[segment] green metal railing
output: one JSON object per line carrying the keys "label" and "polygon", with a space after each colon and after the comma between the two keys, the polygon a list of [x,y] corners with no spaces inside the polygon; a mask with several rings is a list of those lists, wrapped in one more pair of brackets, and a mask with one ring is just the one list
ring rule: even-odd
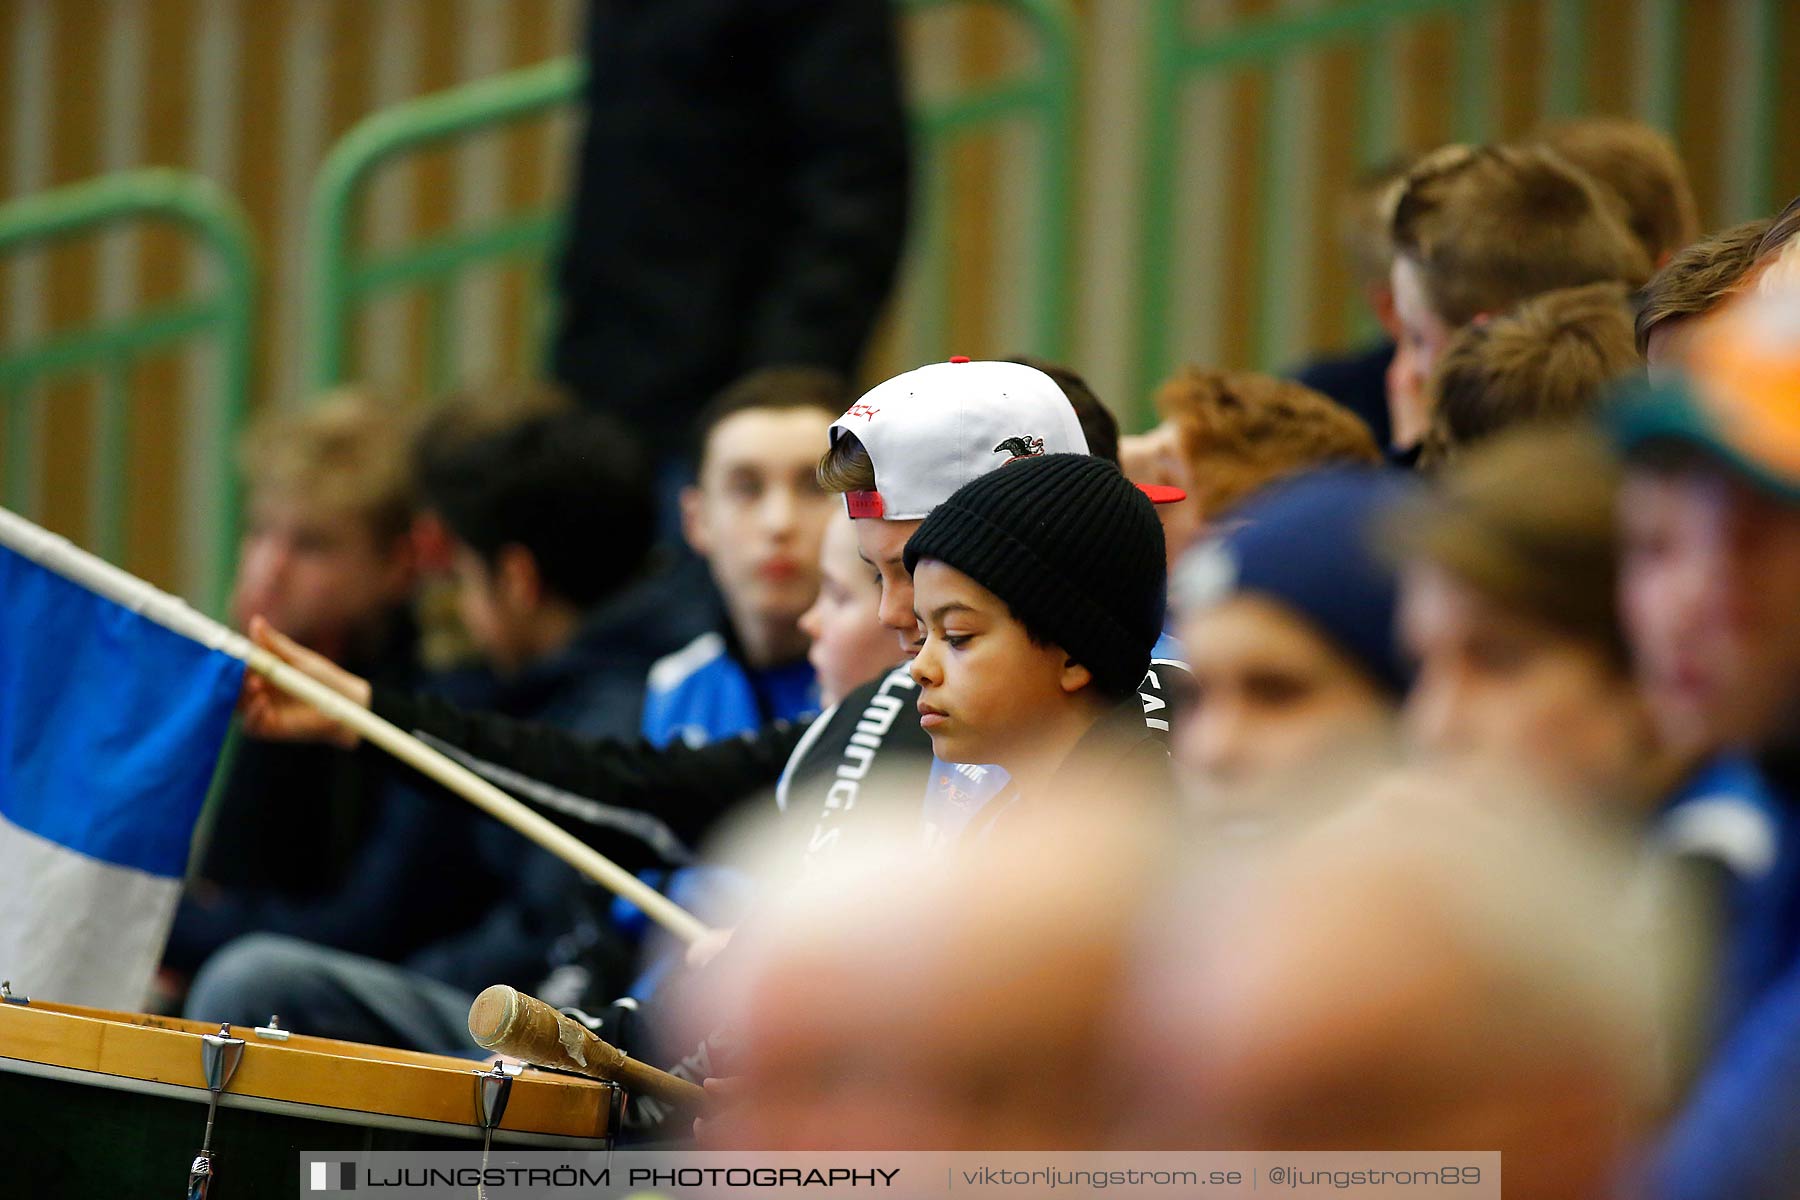
{"label": "green metal railing", "polygon": [[366,183],[379,167],[414,151],[567,107],[579,99],[584,74],[577,59],[563,59],[500,75],[396,105],[360,122],[337,142],[326,159],[312,195],[308,228],[310,301],[306,325],[308,384],[315,392],[343,380],[349,368],[350,321],[358,309],[379,295],[409,289],[424,289],[427,315],[427,385],[433,395],[450,385],[449,354],[453,339],[453,289],[463,272],[507,260],[542,260],[559,238],[561,213],[547,210],[521,212],[481,228],[460,231],[381,255],[361,253],[355,247],[355,204]]}
{"label": "green metal railing", "polygon": [[[543,260],[559,240],[562,209],[521,211],[484,227],[461,231],[383,254],[365,253],[355,246],[356,201],[377,169],[416,151],[577,104],[585,76],[578,60],[564,59],[493,77],[395,106],[359,123],[332,148],[314,190],[309,215],[308,384],[315,391],[343,380],[348,372],[352,327],[357,311],[379,295],[420,288],[426,296],[426,387],[436,395],[452,382],[449,358],[454,323],[453,290],[464,273],[503,262]],[[1073,164],[1075,133],[1074,33],[1066,0],[898,0],[907,13],[978,3],[1016,13],[1037,44],[1038,64],[1030,74],[928,104],[915,114],[914,128],[932,155],[954,140],[1005,122],[1034,119],[1042,130],[1032,320],[1033,350],[1053,356],[1065,352],[1070,324]],[[942,170],[927,174],[924,226],[936,233],[927,249],[928,313],[947,315],[951,268],[947,251],[950,199]],[[947,328],[932,335],[939,349],[951,346]]]}
{"label": "green metal railing", "polygon": [[[1304,11],[1243,21],[1205,37],[1189,30],[1186,0],[1148,0],[1156,5],[1148,30],[1148,78],[1143,95],[1146,126],[1135,396],[1147,397],[1156,380],[1177,364],[1171,301],[1180,231],[1177,156],[1184,143],[1179,114],[1183,91],[1206,80],[1261,72],[1269,81],[1260,145],[1254,150],[1256,225],[1249,233],[1260,288],[1248,357],[1265,370],[1282,366],[1278,330],[1294,289],[1310,286],[1297,258],[1304,241],[1303,197],[1294,185],[1293,131],[1303,122],[1322,123],[1328,136],[1347,136],[1362,167],[1371,167],[1398,149],[1397,81],[1383,74],[1382,40],[1432,19],[1452,24],[1454,50],[1449,67],[1453,135],[1467,141],[1496,136],[1495,27],[1503,12],[1523,0],[1344,0]],[[1733,208],[1748,214],[1774,205],[1768,174],[1773,155],[1773,103],[1776,0],[1753,0],[1744,44],[1756,52],[1746,68],[1745,144],[1736,158]],[[1538,109],[1545,118],[1575,114],[1587,103],[1592,0],[1542,0],[1545,54]],[[1677,0],[1643,0],[1637,14],[1640,34],[1635,105],[1643,119],[1670,129],[1678,112],[1683,5]],[[1322,52],[1347,49],[1357,54],[1354,92],[1328,113],[1304,113],[1284,67]]]}
{"label": "green metal railing", "polygon": [[185,342],[215,343],[220,359],[216,401],[202,435],[208,439],[206,461],[220,464],[216,529],[201,591],[211,605],[223,602],[237,533],[238,503],[235,475],[225,464],[247,411],[252,372],[255,271],[250,229],[239,205],[209,180],[172,169],[149,169],[115,174],[23,198],[0,206],[0,255],[11,255],[129,223],[169,223],[182,229],[208,253],[217,273],[210,295],[54,332],[34,341],[0,348],[0,406],[4,406],[6,504],[27,514],[36,510],[36,471],[40,439],[30,392],[52,379],[98,375],[100,382],[92,512],[95,551],[116,563],[124,557],[132,409],[129,378],[135,362]]}

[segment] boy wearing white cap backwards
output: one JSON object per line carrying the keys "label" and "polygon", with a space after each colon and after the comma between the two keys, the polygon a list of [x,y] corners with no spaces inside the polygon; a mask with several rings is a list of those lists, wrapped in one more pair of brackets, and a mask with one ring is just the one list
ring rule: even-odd
{"label": "boy wearing white cap backwards", "polygon": [[[1018,459],[1089,451],[1080,423],[1064,392],[1045,373],[1013,362],[973,362],[961,357],[896,376],[871,390],[830,427],[831,446],[820,463],[819,480],[827,490],[843,493],[863,557],[881,582],[880,621],[895,632],[910,657],[924,640],[914,614],[913,581],[903,557],[907,542],[931,512],[963,485]],[[897,739],[886,733],[877,746],[846,735],[892,722],[891,705],[912,700],[917,684],[904,666],[851,698],[811,731],[783,777],[783,803],[824,764],[837,776],[827,791],[808,844],[808,854],[829,848],[838,838],[834,827],[855,803],[864,777],[880,749],[923,751],[909,713]],[[929,840],[950,841],[1009,779],[1000,767],[946,763],[934,756],[926,789],[924,819]],[[1186,669],[1167,657],[1154,657],[1140,692],[1148,727],[1166,736],[1165,674]],[[1180,500],[1179,488],[1144,487],[1154,502]]]}

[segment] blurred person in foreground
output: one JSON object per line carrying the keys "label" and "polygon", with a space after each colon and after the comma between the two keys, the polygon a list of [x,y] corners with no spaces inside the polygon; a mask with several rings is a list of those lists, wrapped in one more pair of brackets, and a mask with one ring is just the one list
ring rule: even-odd
{"label": "blurred person in foreground", "polygon": [[1140,910],[1170,860],[1169,812],[1146,810],[1126,794],[1089,794],[1051,784],[1035,805],[1009,819],[1009,836],[934,858],[918,852],[916,833],[901,821],[798,879],[782,871],[755,928],[745,927],[714,969],[706,992],[688,997],[696,1024],[731,1027],[733,1052],[716,1063],[731,1079],[708,1084],[717,1101],[697,1131],[706,1149],[1091,1150],[1101,1143],[1116,1098],[1098,1085],[1094,1048],[1118,1019],[1117,1000]]}
{"label": "blurred person in foreground", "polygon": [[1620,502],[1622,607],[1645,694],[1664,740],[1675,746],[1738,752],[1768,787],[1767,799],[1700,823],[1733,848],[1726,899],[1727,939],[1714,1054],[1648,1167],[1646,1191],[1657,1197],[1696,1198],[1788,1195],[1800,1173],[1800,619],[1800,297],[1791,292],[1749,300],[1721,314],[1698,336],[1688,355],[1686,375],[1641,388],[1612,409],[1608,427],[1626,463]]}
{"label": "blurred person in foreground", "polygon": [[1608,842],[1588,843],[1530,803],[1497,804],[1427,777],[1365,796],[1302,834],[1251,850],[1225,868],[1191,873],[1152,911],[1134,977],[1119,1002],[1135,1019],[1117,1026],[1109,1054],[1121,1142],[1138,1147],[1280,1151],[1500,1151],[1507,1198],[1587,1200],[1607,1194],[1620,1162],[1658,1098],[1658,948],[1632,936],[1633,914],[1619,885],[1632,861]]}

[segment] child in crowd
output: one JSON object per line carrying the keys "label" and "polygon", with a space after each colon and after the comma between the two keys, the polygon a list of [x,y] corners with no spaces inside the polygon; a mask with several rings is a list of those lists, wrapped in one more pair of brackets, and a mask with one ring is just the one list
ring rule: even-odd
{"label": "child in crowd", "polygon": [[1532,147],[1451,145],[1424,157],[1394,192],[1390,230],[1395,256],[1391,279],[1402,332],[1390,379],[1389,398],[1396,448],[1417,450],[1431,423],[1429,378],[1455,331],[1480,317],[1495,315],[1534,295],[1558,288],[1609,280],[1639,286],[1650,274],[1649,260],[1618,214],[1619,204],[1594,181],[1549,150]]}
{"label": "child in crowd", "polygon": [[1685,166],[1669,136],[1652,126],[1629,118],[1594,116],[1557,122],[1542,130],[1536,140],[1597,181],[1623,203],[1628,225],[1653,268],[1660,268],[1700,235],[1698,209]]}
{"label": "child in crowd", "polygon": [[[871,390],[833,426],[831,446],[820,463],[819,477],[826,489],[844,493],[864,561],[881,580],[880,619],[910,655],[922,641],[903,550],[922,520],[959,486],[1011,462],[1046,454],[1087,451],[1086,439],[1074,400],[1043,372],[1010,362],[971,362],[962,358],[909,371]],[[835,727],[808,741],[802,757],[783,777],[784,793],[803,783],[827,788],[822,805],[815,805],[809,845],[825,850],[841,843],[841,826],[854,819],[842,793],[856,794],[869,766],[865,748],[852,739],[860,721],[874,719],[885,732],[896,724],[885,706],[910,700],[917,683],[904,671],[896,671],[842,707]],[[951,842],[982,807],[1007,786],[1007,774],[995,764],[947,761],[933,755],[925,795],[926,838],[934,842]],[[1146,728],[1167,735],[1167,682],[1183,672],[1178,663],[1158,658],[1141,680],[1140,696]],[[1181,498],[1179,489],[1158,486],[1147,490],[1164,502]]]}
{"label": "child in crowd", "polygon": [[[646,672],[660,643],[656,613],[632,587],[647,560],[653,531],[654,493],[635,444],[615,420],[579,412],[531,418],[466,439],[433,437],[421,455],[421,491],[448,533],[460,611],[489,672],[438,682],[438,690],[516,719],[527,719],[585,736],[630,736]],[[407,1003],[393,981],[415,974],[438,985],[475,990],[497,980],[535,985],[551,967],[553,941],[564,939],[555,959],[604,959],[617,973],[621,956],[601,935],[603,898],[560,861],[468,808],[413,794],[411,777],[391,775],[377,830],[341,893],[304,908],[263,904],[207,913],[208,929],[263,935],[233,942],[206,965],[189,1000],[190,1012],[245,1013],[269,1003],[301,1027],[366,1041],[393,1036],[383,1021]],[[366,976],[375,998],[363,1012],[332,1000],[318,980]],[[568,936],[572,914],[584,914],[579,937]]]}
{"label": "child in crowd", "polygon": [[1612,383],[1641,369],[1623,284],[1601,283],[1543,293],[1490,320],[1471,323],[1452,337],[1430,381],[1432,421],[1420,459],[1422,467],[1440,464],[1468,446],[1514,425],[1578,418],[1593,412]]}
{"label": "child in crowd", "polygon": [[1076,776],[1141,795],[1167,789],[1167,746],[1147,732],[1137,693],[1161,630],[1166,583],[1162,536],[1151,501],[1111,465],[1085,454],[1026,456],[968,482],[932,511],[906,543],[903,562],[913,581],[915,615],[924,638],[909,670],[919,689],[916,711],[940,761],[995,765],[1007,773],[1009,784],[983,808],[970,832],[987,827],[1012,804],[1039,794],[1051,779],[1080,791]]}
{"label": "child in crowd", "polygon": [[1236,509],[1231,529],[1194,548],[1177,570],[1173,591],[1181,635],[1194,681],[1194,700],[1178,719],[1175,753],[1198,813],[1208,824],[1255,830],[1284,819],[1284,809],[1276,807],[1280,787],[1342,750],[1381,755],[1408,675],[1394,643],[1395,574],[1371,542],[1384,513],[1404,492],[1404,482],[1386,471],[1343,469],[1299,477]]}
{"label": "child in crowd", "polygon": [[1326,396],[1291,381],[1254,372],[1205,369],[1189,365],[1159,386],[1155,403],[1162,420],[1151,432],[1124,439],[1121,466],[1135,482],[1175,486],[1186,493],[1186,499],[1156,506],[1164,527],[1171,570],[1184,552],[1233,507],[1258,490],[1283,477],[1332,463],[1373,464],[1382,459],[1376,442],[1355,415]]}
{"label": "child in crowd", "polygon": [[838,705],[853,689],[899,665],[904,658],[890,632],[881,626],[876,616],[880,600],[880,587],[859,557],[853,520],[841,512],[830,519],[821,547],[819,593],[814,603],[801,617],[798,624],[810,640],[808,659],[817,680],[820,704],[827,708]]}
{"label": "child in crowd", "polygon": [[698,481],[681,494],[683,529],[690,546],[707,562],[726,614],[724,624],[653,666],[640,732],[658,746],[679,738],[693,745],[755,729],[776,720],[793,720],[817,712],[811,669],[805,661],[807,640],[797,619],[816,599],[820,540],[832,506],[814,478],[815,452],[827,428],[849,403],[848,385],[836,373],[812,368],[766,368],[746,376],[721,393],[700,415],[696,428]]}
{"label": "child in crowd", "polygon": [[1509,430],[1458,459],[1433,487],[1394,513],[1391,538],[1405,549],[1399,619],[1402,640],[1417,666],[1404,711],[1413,744],[1430,754],[1472,760],[1510,772],[1527,772],[1560,797],[1644,818],[1672,777],[1635,686],[1616,607],[1615,467],[1602,440],[1589,427],[1571,426]]}
{"label": "child in crowd", "polygon": [[[408,416],[401,407],[368,391],[347,389],[324,396],[300,410],[267,414],[252,425],[241,450],[246,515],[230,609],[233,623],[243,629],[258,615],[292,629],[295,639],[359,674],[402,687],[419,679],[416,629],[409,607],[418,574],[412,538],[417,495],[408,450]],[[245,889],[299,901],[329,894],[341,885],[373,818],[382,779],[369,765],[319,747],[283,746],[234,737],[204,820],[192,896],[213,896]],[[189,943],[180,922],[167,961],[182,971],[196,968],[211,942]]]}

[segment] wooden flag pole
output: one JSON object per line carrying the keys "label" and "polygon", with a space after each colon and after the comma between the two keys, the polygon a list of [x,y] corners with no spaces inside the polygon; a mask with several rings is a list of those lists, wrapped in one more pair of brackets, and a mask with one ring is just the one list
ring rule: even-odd
{"label": "wooden flag pole", "polygon": [[697,918],[563,828],[447,756],[174,597],[0,507],[0,542],[40,565],[180,635],[241,660],[274,685],[345,726],[557,856],[589,878],[633,904],[684,943],[691,944],[711,931]]}

